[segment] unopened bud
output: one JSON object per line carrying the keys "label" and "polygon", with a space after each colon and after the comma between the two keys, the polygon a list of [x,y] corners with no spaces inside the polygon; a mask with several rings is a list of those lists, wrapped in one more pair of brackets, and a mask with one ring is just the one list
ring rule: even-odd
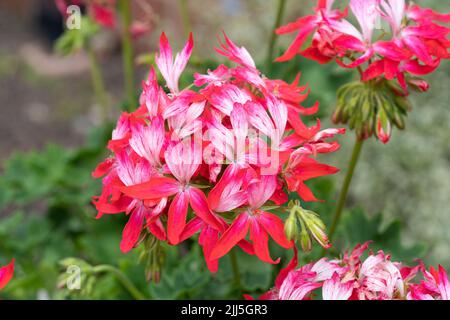
{"label": "unopened bud", "polygon": [[290,241],[294,240],[294,242],[297,238],[298,230],[298,225],[297,223],[295,214],[293,214],[291,213],[287,220],[286,219],[284,229],[287,239]]}
{"label": "unopened bud", "polygon": [[[285,231],[289,240],[295,239],[300,241],[301,246],[304,251],[307,252],[311,251],[312,247],[312,242],[311,235],[323,248],[328,248],[331,246],[328,238],[325,232],[326,226],[320,218],[318,214],[312,211],[303,209],[298,201],[289,203],[291,207],[291,213],[285,224]],[[301,224],[301,229],[300,234],[298,234],[298,224]]]}
{"label": "unopened bud", "polygon": [[310,252],[312,249],[312,244],[311,239],[307,231],[303,229],[302,230],[300,236],[300,240],[301,246],[303,251],[308,252]]}
{"label": "unopened bud", "polygon": [[376,129],[376,134],[378,138],[382,143],[386,144],[390,139],[392,130],[391,129],[391,125],[387,117],[387,115],[383,109],[378,110],[377,120]]}
{"label": "unopened bud", "polygon": [[321,224],[312,221],[308,224],[308,228],[315,240],[323,247],[327,249],[331,247],[328,237],[325,232],[325,227],[320,219]]}

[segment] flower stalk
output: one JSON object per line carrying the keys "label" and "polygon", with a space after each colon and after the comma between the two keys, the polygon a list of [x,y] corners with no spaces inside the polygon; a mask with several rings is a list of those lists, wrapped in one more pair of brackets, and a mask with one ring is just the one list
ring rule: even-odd
{"label": "flower stalk", "polygon": [[274,24],[274,26],[271,33],[267,55],[266,62],[266,69],[269,73],[271,71],[272,63],[273,62],[274,50],[277,38],[277,33],[276,35],[275,30],[279,28],[282,22],[286,4],[286,0],[278,0],[278,5],[276,18]]}
{"label": "flower stalk", "polygon": [[192,31],[192,27],[189,13],[187,0],[179,0],[179,8],[182,21],[183,29],[185,36],[188,36],[191,31]]}
{"label": "flower stalk", "polygon": [[134,55],[131,36],[131,30],[130,32],[132,18],[131,17],[130,2],[127,0],[119,0],[119,7],[122,18],[123,27],[122,36],[122,43],[123,59],[124,69],[125,87],[128,105],[128,110],[130,110],[137,104],[135,94],[134,66]]}
{"label": "flower stalk", "polygon": [[145,300],[146,298],[136,287],[125,274],[118,269],[112,266],[108,265],[98,265],[91,270],[95,273],[111,273],[120,281],[123,286],[131,295],[134,299],[139,300]]}
{"label": "flower stalk", "polygon": [[105,86],[101,72],[97,57],[92,46],[88,46],[87,51],[90,63],[91,76],[93,89],[97,104],[100,108],[101,112],[101,117],[103,122],[107,122],[110,112],[109,107],[108,96],[106,91]]}
{"label": "flower stalk", "polygon": [[230,259],[233,273],[234,281],[236,288],[241,288],[241,280],[238,262],[237,259],[236,253],[235,251],[231,251],[230,254]]}
{"label": "flower stalk", "polygon": [[342,187],[341,191],[331,225],[329,235],[330,242],[335,232],[341,217],[343,209],[345,205],[347,199],[348,193],[352,179],[357,163],[359,159],[363,144],[364,140],[356,138],[354,147],[353,148],[352,155],[350,159],[347,171]]}

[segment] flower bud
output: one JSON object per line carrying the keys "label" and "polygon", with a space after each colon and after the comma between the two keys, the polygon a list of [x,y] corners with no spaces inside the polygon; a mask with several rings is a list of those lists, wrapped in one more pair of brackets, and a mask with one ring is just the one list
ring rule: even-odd
{"label": "flower bud", "polygon": [[330,248],[331,246],[328,237],[325,232],[325,227],[322,222],[319,218],[320,224],[316,221],[310,221],[307,225],[310,232],[314,238],[320,245],[326,249]]}
{"label": "flower bud", "polygon": [[409,79],[408,82],[409,86],[413,88],[415,90],[419,92],[424,92],[428,91],[429,87],[429,85],[425,80],[418,78],[412,78],[414,79]]}
{"label": "flower bud", "polygon": [[[311,251],[312,247],[311,235],[323,248],[328,248],[331,246],[325,232],[326,226],[320,218],[318,214],[309,210],[303,209],[298,201],[293,201],[289,203],[290,211],[290,215],[285,223],[285,232],[289,240],[296,240],[300,241],[301,246],[304,251],[307,252]],[[298,228],[299,223],[301,227],[300,234]]]}
{"label": "flower bud", "polygon": [[386,144],[390,140],[391,134],[391,125],[384,110],[380,109],[378,113],[377,118],[376,134],[378,138],[382,143]]}
{"label": "flower bud", "polygon": [[298,225],[296,219],[295,212],[293,213],[291,213],[287,220],[286,219],[284,229],[287,239],[290,241],[295,240],[293,241],[297,240],[298,229]]}
{"label": "flower bud", "polygon": [[306,230],[302,229],[300,236],[300,241],[302,249],[305,252],[310,252],[312,249],[312,244],[311,239],[308,232]]}

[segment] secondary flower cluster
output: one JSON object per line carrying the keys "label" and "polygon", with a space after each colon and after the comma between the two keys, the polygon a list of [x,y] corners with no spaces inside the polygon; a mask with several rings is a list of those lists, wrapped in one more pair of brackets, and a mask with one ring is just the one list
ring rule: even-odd
{"label": "secondary flower cluster", "polygon": [[0,268],[0,290],[4,288],[9,282],[12,279],[14,271],[14,258],[8,265],[1,267]]}
{"label": "secondary flower cluster", "polygon": [[69,14],[68,10],[71,5],[75,5],[79,6],[83,5],[87,5],[88,12],[97,23],[107,28],[111,28],[115,27],[116,23],[115,10],[115,0],[55,0],[56,5],[61,14],[65,17]]}
{"label": "secondary flower cluster", "polygon": [[[350,0],[349,6],[358,23],[357,27],[346,19],[348,9],[338,10],[333,8],[334,0],[319,0],[314,15],[302,17],[296,21],[278,29],[277,34],[284,34],[298,31],[297,37],[285,53],[276,60],[281,61],[286,61],[298,54],[325,64],[334,59],[340,65],[347,68],[361,68],[363,64],[367,62],[368,67],[361,71],[363,80],[365,81],[381,77],[390,80],[396,79],[406,93],[408,84],[421,90],[428,90],[428,85],[424,80],[414,77],[425,75],[434,71],[440,63],[441,59],[448,59],[450,55],[448,51],[450,44],[448,37],[450,28],[438,23],[450,23],[450,14],[441,14],[414,4],[408,4],[403,0]],[[313,40],[306,48],[302,48],[311,34]]]}
{"label": "secondary flower cluster", "polygon": [[[317,296],[316,290],[321,288],[322,300],[391,300],[395,299],[410,300],[450,300],[450,283],[445,269],[441,266],[437,270],[431,267],[428,271],[422,263],[414,267],[408,267],[399,262],[392,262],[390,256],[381,250],[377,253],[370,252],[364,260],[362,256],[369,246],[369,242],[362,245],[357,245],[351,253],[345,253],[342,259],[330,260],[323,258],[316,262],[310,263],[297,269],[297,251],[287,267],[281,271],[276,280],[275,288],[262,295],[259,299],[272,300],[308,300]],[[419,271],[422,275],[421,280],[417,281]],[[249,295],[246,299],[253,299]]]}
{"label": "secondary flower cluster", "polygon": [[278,263],[270,257],[268,246],[269,236],[282,247],[291,248],[294,244],[285,237],[283,220],[272,212],[288,200],[288,192],[297,192],[304,201],[319,201],[304,182],[313,178],[336,173],[338,169],[318,162],[314,159],[316,154],[334,152],[339,148],[339,143],[326,140],[344,132],[342,128],[321,130],[319,120],[312,128],[305,125],[299,116],[315,114],[319,107],[304,108],[300,104],[308,95],[308,86],[298,86],[299,76],[292,84],[266,78],[258,71],[252,58],[245,48],[236,46],[226,35],[217,52],[235,63],[235,67],[221,65],[205,74],[195,74],[194,83],[183,90],[179,89],[179,79],[189,60],[193,47],[192,34],[181,52],[174,57],[171,47],[164,33],[160,36],[160,51],[155,60],[165,82],[167,91],[158,85],[156,73],[152,68],[147,79],[143,84],[140,106],[135,112],[121,115],[108,146],[113,154],[97,167],[92,176],[98,178],[103,176],[103,193],[93,199],[100,216],[104,214],[127,213],[129,220],[124,229],[120,246],[123,253],[131,250],[142,238],[150,233],[158,239],[176,245],[199,232],[198,242],[202,247],[208,267],[213,273],[218,267],[218,260],[236,246],[268,263]]}
{"label": "secondary flower cluster", "polygon": [[[87,7],[87,11],[90,17],[98,24],[104,27],[112,29],[118,27],[119,24],[116,10],[117,2],[116,0],[55,0],[56,5],[63,17],[67,17],[69,13],[72,13],[69,8],[71,5],[75,5],[79,6],[84,5]],[[133,20],[130,27],[130,33],[135,38],[145,34],[150,31],[154,19],[153,12],[149,6],[140,0],[133,2],[139,7],[142,18]]]}

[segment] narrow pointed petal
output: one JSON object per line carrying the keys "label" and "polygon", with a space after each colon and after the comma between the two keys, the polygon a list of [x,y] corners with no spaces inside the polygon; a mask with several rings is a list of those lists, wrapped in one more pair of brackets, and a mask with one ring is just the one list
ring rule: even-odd
{"label": "narrow pointed petal", "polygon": [[226,254],[238,243],[243,239],[244,239],[249,229],[250,222],[249,217],[247,213],[242,213],[237,217],[231,225],[225,232],[219,240],[217,244],[213,250],[212,250],[210,258],[213,259],[218,259]]}
{"label": "narrow pointed petal", "polygon": [[121,188],[122,192],[131,197],[134,197],[140,199],[157,199],[171,196],[175,194],[179,191],[179,183],[175,180],[171,178],[159,177],[154,178],[147,182],[130,186],[125,186]]}
{"label": "narrow pointed petal", "polygon": [[253,220],[250,225],[250,238],[253,244],[255,252],[258,258],[265,262],[272,264],[276,264],[280,262],[280,258],[273,260],[270,256],[268,245],[268,235],[266,231],[260,226],[257,220]]}
{"label": "narrow pointed petal", "polygon": [[200,218],[207,224],[216,230],[220,231],[224,231],[223,226],[218,219],[214,214],[209,207],[207,199],[203,192],[199,189],[190,187],[188,191],[189,194],[190,204],[195,214]]}
{"label": "narrow pointed petal", "polygon": [[132,212],[128,221],[123,231],[122,235],[122,239],[120,244],[120,248],[123,253],[129,252],[136,244],[139,238],[140,234],[142,230],[144,219],[144,212],[145,208],[137,208]]}
{"label": "narrow pointed petal", "polygon": [[0,290],[2,290],[8,283],[12,278],[13,276],[14,271],[14,267],[15,259],[12,259],[10,263],[9,264],[5,266],[0,268]]}
{"label": "narrow pointed petal", "polygon": [[288,249],[293,247],[293,242],[287,239],[284,230],[284,224],[282,220],[277,216],[273,214],[266,212],[262,212],[257,218],[258,221],[269,235],[274,239],[274,241],[284,248]]}
{"label": "narrow pointed petal", "polygon": [[189,198],[189,193],[185,192],[181,192],[176,195],[171,204],[169,208],[168,215],[167,229],[169,242],[173,245],[180,243],[180,237],[185,228],[186,224],[186,220],[188,208]]}

